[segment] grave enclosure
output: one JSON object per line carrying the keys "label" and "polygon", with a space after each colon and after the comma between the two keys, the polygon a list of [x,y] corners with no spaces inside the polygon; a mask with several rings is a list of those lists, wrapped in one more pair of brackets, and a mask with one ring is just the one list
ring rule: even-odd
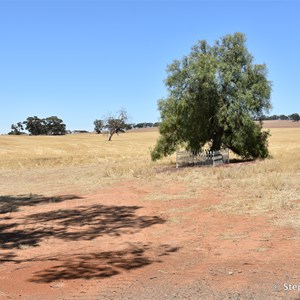
{"label": "grave enclosure", "polygon": [[225,163],[229,163],[229,149],[222,149],[224,150],[214,151],[210,151],[206,150],[202,152],[192,153],[194,152],[186,151],[178,151],[176,154],[176,168],[182,167],[193,166],[216,166],[221,165]]}

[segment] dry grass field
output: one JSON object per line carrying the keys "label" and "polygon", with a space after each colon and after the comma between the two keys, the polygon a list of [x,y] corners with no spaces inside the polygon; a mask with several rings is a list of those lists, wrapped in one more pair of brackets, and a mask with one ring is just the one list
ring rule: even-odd
{"label": "dry grass field", "polygon": [[[216,167],[175,168],[175,155],[155,163],[150,161],[150,150],[158,137],[158,130],[133,131],[115,136],[109,143],[105,135],[83,134],[52,137],[16,136],[0,136],[0,298],[45,299],[297,299],[300,293],[294,292],[287,294],[283,289],[283,282],[300,284],[299,262],[300,220],[300,123],[265,122],[265,127],[270,129],[272,135],[269,142],[272,159],[252,162],[236,161],[228,165]],[[278,290],[271,287],[275,284],[279,284]]]}
{"label": "dry grass field", "polygon": [[91,192],[120,180],[140,177],[145,178],[150,177],[158,166],[166,164],[170,159],[156,165],[150,162],[149,148],[153,146],[158,135],[157,131],[151,132],[137,132],[122,134],[114,136],[112,141],[108,143],[106,135],[84,134],[51,137],[29,136],[0,136],[1,145],[0,152],[1,194],[40,193],[44,194],[65,193],[67,188],[75,189],[79,192]]}
{"label": "dry grass field", "polygon": [[[291,128],[299,123],[288,123],[283,121],[284,127],[277,121],[266,123],[272,135],[269,141],[270,151],[273,158],[263,161],[231,164],[225,167],[213,168],[191,168],[175,170],[175,156],[167,158],[157,163],[150,162],[150,150],[154,145],[159,133],[156,129],[144,131],[134,131],[114,136],[112,141],[108,143],[106,135],[82,134],[52,137],[18,136],[0,136],[0,194],[5,195],[36,194],[49,195],[65,193],[69,191],[75,191],[81,194],[92,193],[103,187],[115,184],[122,180],[134,179],[146,182],[158,180],[161,184],[173,182],[181,182],[188,187],[186,197],[190,197],[192,192],[204,187],[213,188],[229,200],[234,193],[234,198],[219,207],[214,208],[227,210],[236,213],[256,213],[281,209],[290,210],[299,207],[300,193],[300,126]],[[288,218],[287,222],[300,226],[300,221],[297,215],[295,219]],[[284,128],[272,128],[276,126]],[[155,195],[156,199],[161,196]]]}

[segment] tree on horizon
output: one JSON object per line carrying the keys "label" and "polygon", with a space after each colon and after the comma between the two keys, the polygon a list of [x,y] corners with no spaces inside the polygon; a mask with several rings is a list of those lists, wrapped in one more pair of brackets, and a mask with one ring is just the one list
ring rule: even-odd
{"label": "tree on horizon", "polygon": [[128,128],[128,124],[126,123],[128,119],[128,115],[126,110],[124,108],[119,111],[117,116],[111,115],[107,117],[106,116],[104,120],[97,119],[94,121],[95,129],[96,133],[101,133],[103,129],[109,130],[109,134],[108,141],[111,141],[114,134],[118,134],[119,132],[123,132]]}

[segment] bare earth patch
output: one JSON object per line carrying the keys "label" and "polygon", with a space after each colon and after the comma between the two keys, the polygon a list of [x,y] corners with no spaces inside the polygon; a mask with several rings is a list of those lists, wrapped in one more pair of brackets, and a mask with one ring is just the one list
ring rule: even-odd
{"label": "bare earth patch", "polygon": [[[213,189],[200,188],[195,197],[179,197],[187,188],[181,183],[172,183],[162,186],[156,181],[147,183],[137,180],[126,180],[115,186],[100,189],[95,195],[65,195],[49,197],[31,195],[16,197],[1,197],[0,246],[0,299],[220,299],[296,299],[300,296],[298,291],[286,290],[287,284],[300,286],[300,233],[296,228],[275,226],[272,213],[265,213],[258,216],[248,215],[235,215],[208,209],[212,205],[218,205],[224,201]],[[164,195],[159,199],[158,194]]]}

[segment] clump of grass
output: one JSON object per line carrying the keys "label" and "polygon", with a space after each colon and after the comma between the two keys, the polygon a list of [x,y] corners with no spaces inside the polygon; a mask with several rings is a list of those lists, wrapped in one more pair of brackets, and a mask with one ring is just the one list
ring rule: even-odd
{"label": "clump of grass", "polygon": [[237,241],[248,238],[249,235],[246,233],[237,233],[225,232],[218,235],[218,237],[219,240],[226,240]]}
{"label": "clump of grass", "polygon": [[[273,129],[270,145],[270,150],[273,156],[273,159],[247,164],[241,164],[237,166],[217,168],[211,171],[210,177],[216,184],[218,189],[222,191],[224,199],[223,203],[209,208],[239,214],[245,213],[255,215],[267,212],[281,213],[280,222],[282,224],[298,226],[300,206],[295,200],[300,199],[300,152],[299,143],[294,140],[300,141],[300,130],[291,129],[279,130]],[[286,212],[298,212],[299,213],[289,214],[289,218],[285,218]]]}
{"label": "clump of grass", "polygon": [[[300,203],[293,200],[300,200],[300,134],[300,129],[295,128],[293,129],[271,129],[272,136],[270,142],[270,152],[274,158],[261,161],[234,164],[215,168],[210,167],[192,168],[186,168],[179,171],[166,174],[172,181],[183,181],[188,191],[192,189],[198,190],[201,194],[201,189],[206,188],[212,189],[224,199],[221,204],[209,207],[210,210],[217,210],[237,214],[246,214],[257,215],[268,212],[276,213],[281,215],[280,219],[281,224],[293,224],[297,226],[299,219]],[[296,212],[285,219],[286,212]],[[160,175],[160,181],[164,180],[163,175]]]}
{"label": "clump of grass", "polygon": [[145,201],[167,201],[180,200],[190,198],[190,194],[186,193],[173,194],[159,193],[152,193],[148,195],[147,195],[143,198],[140,200]]}

